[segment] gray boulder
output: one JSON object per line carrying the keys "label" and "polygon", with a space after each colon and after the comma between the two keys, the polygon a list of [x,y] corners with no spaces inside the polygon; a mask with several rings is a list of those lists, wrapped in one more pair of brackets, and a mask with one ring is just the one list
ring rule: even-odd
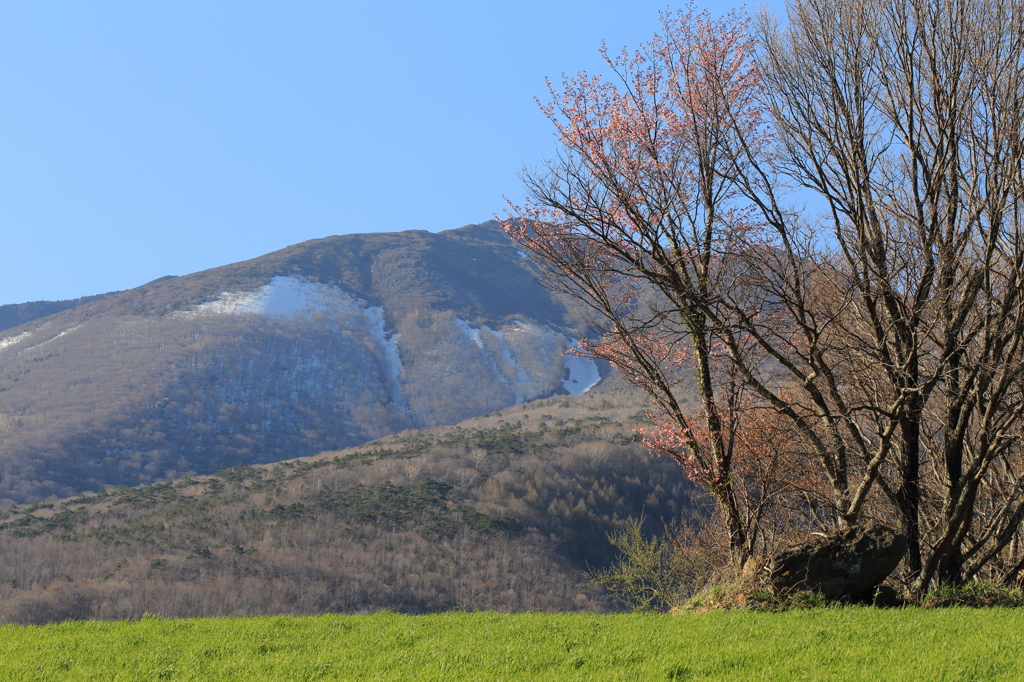
{"label": "gray boulder", "polygon": [[768,581],[775,594],[794,589],[804,589],[819,592],[831,600],[855,600],[877,586],[896,568],[908,548],[906,536],[883,525],[871,522],[833,535],[816,537],[798,546],[784,551],[773,557],[768,567]]}

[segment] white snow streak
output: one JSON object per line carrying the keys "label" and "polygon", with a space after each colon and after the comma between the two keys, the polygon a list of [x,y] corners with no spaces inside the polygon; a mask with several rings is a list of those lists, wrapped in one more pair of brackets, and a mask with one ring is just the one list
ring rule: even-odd
{"label": "white snow streak", "polygon": [[2,349],[15,344],[31,336],[32,332],[30,330],[14,336],[0,339],[0,349]]}
{"label": "white snow streak", "polygon": [[[524,389],[532,380],[522,363],[515,358],[502,332],[498,330],[492,330],[484,324],[482,328],[496,337],[499,342],[503,361],[507,365],[515,368],[516,376],[515,386],[516,394],[516,404],[522,403],[524,399]],[[514,333],[519,330],[518,326],[509,333]]]}
{"label": "white snow streak", "polygon": [[367,322],[367,328],[371,335],[378,341],[386,359],[392,384],[391,389],[392,400],[397,408],[404,413],[408,415],[408,407],[402,395],[400,378],[403,368],[397,343],[400,337],[398,333],[387,335],[384,328],[384,309],[380,307],[369,307],[362,310]]}
{"label": "white snow streak", "polygon": [[480,330],[471,328],[468,322],[457,318],[454,320],[462,332],[481,350],[484,348],[482,339],[480,334]]}
{"label": "white snow streak", "polygon": [[34,350],[42,346],[66,335],[78,329],[80,327],[76,325],[76,326],[64,330],[50,338],[36,345],[22,351],[19,354],[23,353],[28,350]]}

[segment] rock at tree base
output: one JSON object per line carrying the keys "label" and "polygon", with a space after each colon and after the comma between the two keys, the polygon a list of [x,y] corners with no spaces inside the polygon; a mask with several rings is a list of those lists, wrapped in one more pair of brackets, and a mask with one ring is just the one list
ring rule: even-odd
{"label": "rock at tree base", "polygon": [[890,608],[900,606],[905,604],[895,589],[887,585],[880,585],[858,595],[856,595],[851,599],[855,603],[865,604],[883,608]]}
{"label": "rock at tree base", "polygon": [[856,598],[877,586],[896,568],[907,549],[907,537],[881,524],[871,523],[829,536],[815,538],[808,542],[778,554],[770,561],[768,578],[773,592],[777,593],[792,589],[814,590],[831,600]]}

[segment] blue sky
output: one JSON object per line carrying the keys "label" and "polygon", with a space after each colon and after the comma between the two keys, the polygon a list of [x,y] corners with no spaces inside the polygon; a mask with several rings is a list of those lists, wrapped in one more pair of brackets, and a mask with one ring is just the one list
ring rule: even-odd
{"label": "blue sky", "polygon": [[[391,2],[377,3],[284,1],[64,2],[0,1],[0,304],[75,297],[136,286],[166,274],[180,275],[254,257],[308,239],[355,232],[448,229],[487,220],[504,208],[502,196],[522,196],[517,173],[555,150],[552,134],[532,98],[545,95],[544,77],[600,68],[600,40],[612,47],[635,46],[655,33],[664,1]],[[733,4],[697,4],[718,13]]]}

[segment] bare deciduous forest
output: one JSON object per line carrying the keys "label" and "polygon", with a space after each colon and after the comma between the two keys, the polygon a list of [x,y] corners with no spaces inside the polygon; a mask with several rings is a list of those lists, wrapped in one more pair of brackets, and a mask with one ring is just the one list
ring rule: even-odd
{"label": "bare deciduous forest", "polygon": [[460,609],[604,611],[614,608],[608,596],[584,583],[584,569],[607,567],[616,555],[605,534],[623,528],[628,517],[646,517],[648,533],[660,530],[661,521],[696,514],[700,497],[674,461],[650,457],[635,439],[631,425],[644,418],[636,391],[612,388],[592,394],[539,401],[453,426],[401,434],[359,447],[276,464],[223,470],[213,476],[188,478],[134,488],[118,488],[6,509],[0,516],[0,621],[38,624],[72,618],[126,618],[149,612],[169,617],[374,611],[383,608],[412,613]]}

